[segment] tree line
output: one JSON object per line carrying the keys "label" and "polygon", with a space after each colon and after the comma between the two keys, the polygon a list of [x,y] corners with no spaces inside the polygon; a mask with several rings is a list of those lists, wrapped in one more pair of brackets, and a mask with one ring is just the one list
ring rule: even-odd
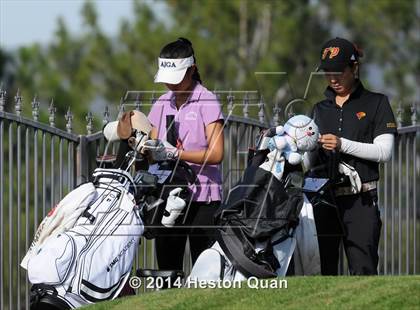
{"label": "tree line", "polygon": [[[32,97],[36,94],[41,102],[41,119],[47,120],[50,101],[53,97],[58,116],[64,116],[69,106],[74,116],[74,129],[84,131],[86,112],[91,111],[97,114],[106,105],[116,108],[126,90],[164,90],[164,86],[153,84],[153,77],[157,69],[157,57],[163,45],[180,37],[188,37],[193,43],[199,69],[206,87],[212,90],[258,90],[270,109],[276,102],[282,110],[293,99],[305,97],[305,103],[302,107],[305,111],[321,97],[326,84],[322,76],[314,75],[309,86],[308,81],[311,73],[316,69],[322,44],[331,37],[340,36],[356,42],[365,52],[361,67],[363,81],[375,90],[387,93],[395,102],[411,103],[419,97],[420,73],[420,31],[420,0],[371,0],[337,1],[331,0],[255,1],[238,0],[226,1],[211,0],[206,1],[168,0],[158,2],[132,1],[133,18],[121,20],[117,36],[108,36],[99,25],[95,2],[85,1],[80,12],[83,18],[83,33],[72,35],[62,17],[58,19],[53,40],[46,45],[34,44],[21,47],[14,51],[0,50],[0,76],[3,87],[8,93],[6,110],[13,110],[13,97],[19,87],[24,99],[24,112],[30,115]],[[64,128],[64,117],[58,117],[57,126]]]}

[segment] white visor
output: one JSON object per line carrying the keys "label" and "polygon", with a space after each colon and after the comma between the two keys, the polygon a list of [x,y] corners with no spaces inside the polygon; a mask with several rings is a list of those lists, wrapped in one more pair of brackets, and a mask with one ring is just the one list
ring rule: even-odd
{"label": "white visor", "polygon": [[187,58],[174,59],[162,58],[158,58],[158,63],[159,69],[157,73],[154,78],[154,82],[156,83],[179,84],[183,79],[188,68],[194,64],[194,58],[195,57],[191,56]]}

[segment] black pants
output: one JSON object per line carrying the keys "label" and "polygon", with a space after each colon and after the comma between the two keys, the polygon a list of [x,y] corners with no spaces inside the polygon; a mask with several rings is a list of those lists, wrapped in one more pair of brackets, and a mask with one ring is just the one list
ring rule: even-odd
{"label": "black pants", "polygon": [[377,190],[370,191],[355,195],[340,196],[336,197],[337,208],[321,205],[314,207],[314,212],[317,229],[320,252],[321,264],[321,271],[323,275],[338,275],[339,248],[341,240],[343,243],[348,262],[350,275],[376,275],[378,262],[378,248],[382,223],[381,222],[377,202]]}
{"label": "black pants", "polygon": [[220,205],[220,201],[208,203],[204,202],[192,202],[187,214],[184,227],[162,228],[157,237],[156,236],[155,245],[157,258],[159,269],[166,270],[183,270],[183,259],[187,237],[189,238],[192,262],[194,264],[201,252],[211,246],[214,241],[213,215]]}

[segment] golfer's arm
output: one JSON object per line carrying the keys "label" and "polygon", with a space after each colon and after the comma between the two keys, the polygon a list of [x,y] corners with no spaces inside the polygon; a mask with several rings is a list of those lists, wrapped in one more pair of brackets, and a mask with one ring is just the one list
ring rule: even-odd
{"label": "golfer's arm", "polygon": [[149,135],[151,140],[152,139],[157,139],[158,137],[158,132],[156,128],[154,127],[153,126]]}
{"label": "golfer's arm", "polygon": [[224,145],[223,130],[223,126],[221,122],[214,122],[206,126],[205,130],[208,144],[208,148],[203,150],[191,151],[180,150],[179,154],[179,158],[182,160],[198,164],[218,164],[222,162],[224,154]]}
{"label": "golfer's arm", "polygon": [[394,146],[394,134],[383,134],[374,138],[373,143],[364,143],[341,138],[341,147],[340,151],[343,153],[355,156],[356,157],[372,161],[379,162],[385,162],[390,160],[392,155],[392,151]]}

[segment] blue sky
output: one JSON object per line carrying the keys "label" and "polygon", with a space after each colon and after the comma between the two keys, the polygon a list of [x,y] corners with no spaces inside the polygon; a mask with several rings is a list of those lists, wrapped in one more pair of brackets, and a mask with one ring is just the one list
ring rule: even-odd
{"label": "blue sky", "polygon": [[[36,42],[45,43],[51,40],[57,25],[57,18],[62,15],[68,28],[73,33],[81,32],[82,24],[80,10],[84,0],[0,0],[0,46],[5,49],[9,50],[24,45]],[[99,24],[104,31],[109,34],[113,34],[117,32],[121,18],[132,18],[132,0],[93,0],[96,5],[99,18]]]}

